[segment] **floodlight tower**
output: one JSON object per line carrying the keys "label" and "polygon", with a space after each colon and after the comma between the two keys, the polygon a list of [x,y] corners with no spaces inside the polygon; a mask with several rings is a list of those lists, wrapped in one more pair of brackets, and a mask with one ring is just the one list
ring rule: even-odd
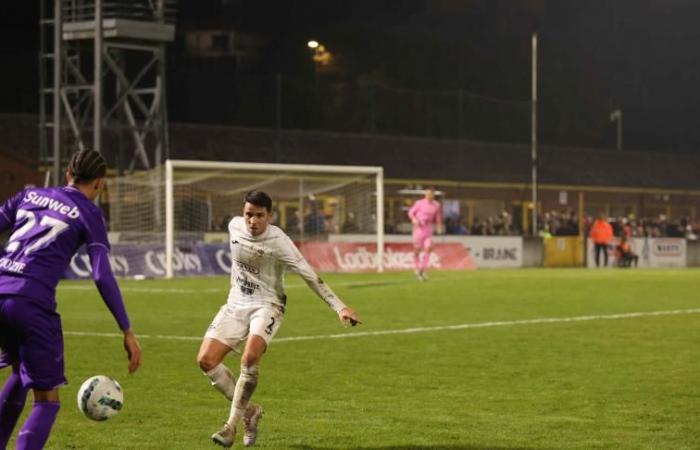
{"label": "floodlight tower", "polygon": [[[71,152],[79,149],[91,148],[104,154],[110,163],[122,170],[149,169],[162,163],[169,153],[165,88],[165,45],[174,39],[175,0],[40,0],[40,51],[39,55],[40,105],[40,161],[52,168],[54,185],[62,182],[61,168]],[[123,142],[125,137],[129,137],[127,145]]]}

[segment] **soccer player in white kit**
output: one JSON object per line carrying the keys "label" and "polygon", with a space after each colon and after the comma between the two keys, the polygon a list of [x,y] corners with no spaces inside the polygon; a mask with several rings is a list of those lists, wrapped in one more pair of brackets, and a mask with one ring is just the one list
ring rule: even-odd
{"label": "soccer player in white kit", "polygon": [[[279,228],[271,224],[272,199],[262,191],[250,191],[245,197],[243,217],[234,217],[229,224],[231,259],[231,286],[227,302],[218,312],[205,334],[197,359],[199,365],[214,387],[232,401],[229,417],[222,429],[210,436],[215,443],[227,448],[233,445],[238,424],[242,419],[245,429],[243,442],[245,446],[253,446],[257,437],[257,426],[263,412],[262,407],[249,401],[257,385],[259,363],[265,350],[282,323],[287,298],[284,292],[284,271],[289,269],[299,274],[313,291],[338,314],[340,320],[344,325],[361,323],[352,309],[348,308],[316,274],[289,237]],[[240,375],[237,381],[231,372],[222,362],[225,356],[240,345],[246,339],[241,361]]]}

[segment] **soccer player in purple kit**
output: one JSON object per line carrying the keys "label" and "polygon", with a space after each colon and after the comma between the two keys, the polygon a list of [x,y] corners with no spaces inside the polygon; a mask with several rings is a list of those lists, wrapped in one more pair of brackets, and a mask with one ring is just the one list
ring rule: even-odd
{"label": "soccer player in purple kit", "polygon": [[[408,215],[413,225],[414,266],[416,275],[421,282],[427,280],[427,270],[429,263],[430,253],[432,249],[433,224],[437,225],[438,232],[441,232],[442,224],[441,205],[435,198],[435,189],[431,187],[425,190],[425,197],[415,202],[408,212]],[[421,250],[423,253],[421,259]]]}
{"label": "soccer player in purple kit", "polygon": [[5,448],[24,406],[28,390],[33,390],[34,400],[31,412],[18,434],[15,448],[25,450],[42,449],[46,443],[60,406],[58,388],[67,382],[64,375],[63,340],[60,317],[56,310],[55,290],[71,259],[84,243],[91,261],[93,278],[101,296],[124,334],[123,343],[129,359],[128,369],[131,374],[139,367],[141,360],[140,346],[131,328],[118,285],[110,267],[107,235],[102,211],[93,203],[104,186],[106,162],[99,153],[85,149],[74,154],[70,160],[66,174],[68,186],[53,188],[28,188],[6,201],[0,208],[0,231],[10,229],[11,234],[5,249],[0,252],[0,368],[11,366],[12,372],[0,393],[0,450]]}

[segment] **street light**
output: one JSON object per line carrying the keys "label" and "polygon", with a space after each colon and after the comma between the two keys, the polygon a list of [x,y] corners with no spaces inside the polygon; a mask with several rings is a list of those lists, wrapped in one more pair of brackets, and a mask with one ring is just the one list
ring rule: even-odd
{"label": "street light", "polygon": [[623,118],[623,114],[621,109],[616,109],[611,112],[609,118],[611,122],[617,121],[617,150],[620,151],[622,150],[622,138]]}
{"label": "street light", "polygon": [[326,66],[330,64],[333,57],[331,53],[327,50],[325,46],[319,42],[315,40],[309,40],[307,43],[307,47],[312,50],[312,60],[319,65]]}
{"label": "street light", "polygon": [[307,43],[307,47],[312,51],[312,58],[314,65],[314,83],[316,91],[316,95],[318,95],[319,69],[326,67],[330,67],[333,57],[331,53],[327,51],[324,45],[315,40],[309,40]]}

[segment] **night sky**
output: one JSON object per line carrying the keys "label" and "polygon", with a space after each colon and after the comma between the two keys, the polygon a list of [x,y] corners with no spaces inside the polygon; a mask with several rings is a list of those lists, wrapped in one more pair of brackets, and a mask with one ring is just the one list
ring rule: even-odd
{"label": "night sky", "polygon": [[[170,46],[168,76],[170,121],[229,123],[236,125],[273,126],[269,91],[276,72],[284,76],[286,110],[282,125],[291,128],[324,128],[342,131],[367,132],[366,101],[353,103],[342,96],[356,97],[371,84],[384,87],[374,100],[379,131],[403,134],[395,109],[411,109],[404,103],[393,103],[388,94],[457,91],[495,99],[528,100],[530,95],[530,35],[539,33],[540,141],[544,144],[614,148],[616,131],[608,116],[614,108],[624,110],[624,148],[637,150],[685,152],[700,152],[700,3],[696,0],[476,0],[398,1],[182,0],[178,2],[178,40],[187,29],[211,27],[236,30],[255,37],[257,43],[234,68],[201,65],[182,55],[182,42]],[[5,4],[0,19],[0,112],[37,112],[38,1]],[[332,114],[325,121],[299,120],[298,116],[313,115],[301,107],[306,95],[299,85],[313,82],[313,65],[306,42],[313,38],[323,42],[336,57],[337,71],[320,79],[337,110],[347,108],[346,115]],[[527,134],[491,126],[490,113],[484,112],[483,122],[466,117],[475,127],[491,128],[488,140],[528,140]],[[529,107],[524,103],[513,103],[513,116],[524,122]],[[455,126],[444,132],[434,123],[426,133],[442,137],[454,137]],[[469,131],[465,125],[463,137],[480,138],[479,129]],[[444,123],[444,111],[427,120]],[[489,108],[475,103],[470,115]],[[511,112],[501,113],[498,120],[508,123]],[[209,79],[209,94],[200,84]],[[263,80],[252,88],[251,80]]]}

